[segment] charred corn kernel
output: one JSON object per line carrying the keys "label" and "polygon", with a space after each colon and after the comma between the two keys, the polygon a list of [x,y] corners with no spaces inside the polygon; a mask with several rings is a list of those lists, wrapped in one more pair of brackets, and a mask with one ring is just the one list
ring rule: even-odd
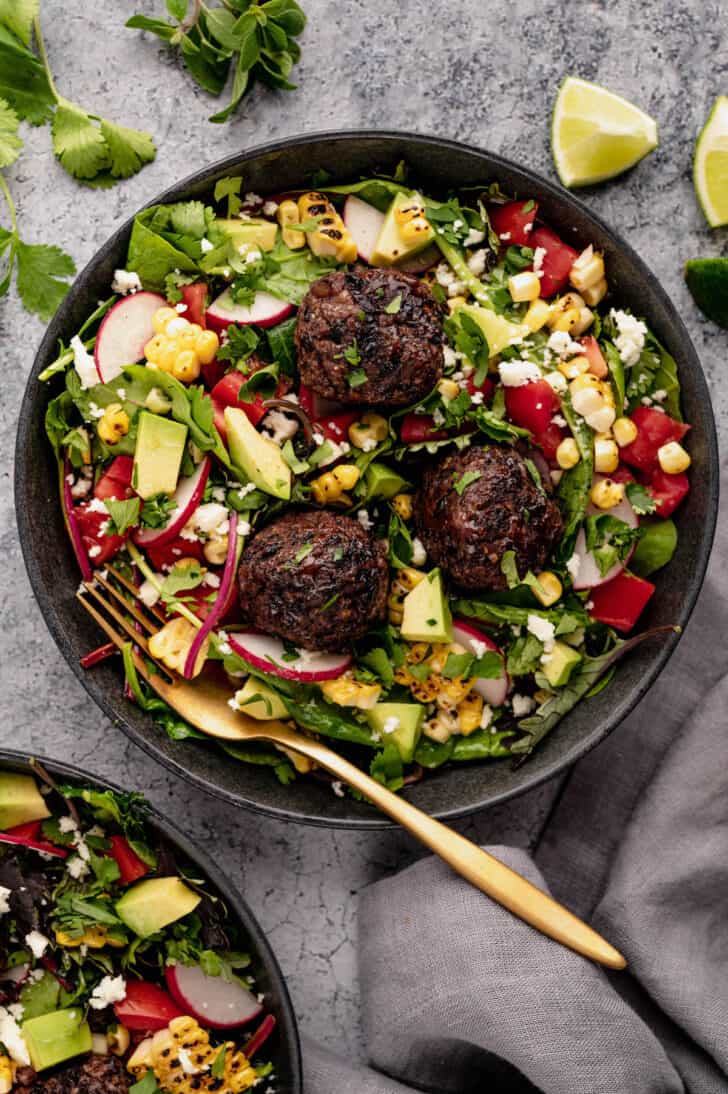
{"label": "charred corn kernel", "polygon": [[601,382],[597,377],[587,371],[582,372],[570,382],[569,387],[572,398],[578,393],[587,390],[593,391],[597,393],[602,397],[603,395]]}
{"label": "charred corn kernel", "polygon": [[57,943],[65,948],[77,948],[83,945],[91,949],[100,949],[107,945],[114,947],[123,947],[126,942],[108,936],[106,928],[101,926],[87,928],[81,936],[72,936],[62,931],[55,931],[55,938]]}
{"label": "charred corn kernel", "polygon": [[614,407],[605,400],[604,404],[593,412],[584,414],[586,423],[598,433],[606,433],[613,425],[615,418],[615,412]]}
{"label": "charred corn kernel", "polygon": [[570,308],[560,312],[557,318],[552,321],[550,325],[553,331],[561,331],[571,333],[576,333],[576,329],[579,324],[581,313],[581,309],[575,308]]}
{"label": "charred corn kernel", "polygon": [[97,432],[102,441],[109,445],[117,444],[128,432],[130,423],[129,418],[122,405],[114,402],[106,407],[102,416],[97,425]]}
{"label": "charred corn kernel", "polygon": [[352,424],[347,431],[351,444],[360,449],[369,449],[373,446],[372,441],[379,443],[387,437],[389,427],[386,419],[380,415],[372,412],[364,413],[359,421]]}
{"label": "charred corn kernel", "polygon": [[165,331],[168,323],[173,320],[180,317],[174,308],[165,306],[158,309],[154,314],[152,318],[152,324],[154,331],[158,334]]}
{"label": "charred corn kernel", "polygon": [[561,598],[563,591],[562,583],[556,574],[550,571],[543,571],[537,575],[538,586],[534,585],[532,589],[534,596],[546,607],[553,605]]}
{"label": "charred corn kernel", "polygon": [[581,456],[576,440],[572,437],[568,437],[561,441],[556,450],[556,460],[559,467],[563,470],[567,470],[575,466],[579,463]]}
{"label": "charred corn kernel", "polygon": [[419,664],[426,658],[430,650],[429,644],[424,642],[410,644],[406,654],[406,660],[408,664]]}
{"label": "charred corn kernel", "polygon": [[431,230],[429,223],[424,216],[413,217],[413,218],[405,223],[400,225],[398,229],[401,239],[406,243],[415,243],[429,234]]}
{"label": "charred corn kernel", "polygon": [[109,1049],[112,1054],[119,1056],[124,1055],[129,1048],[130,1040],[130,1034],[128,1029],[124,1025],[116,1023],[107,1028],[106,1038]]}
{"label": "charred corn kernel", "polygon": [[461,390],[456,381],[446,378],[442,378],[437,385],[437,389],[441,396],[449,401],[451,401],[459,395]]}
{"label": "charred corn kernel", "polygon": [[594,252],[592,247],[588,247],[579,255],[572,265],[569,277],[570,284],[580,293],[593,287],[605,278],[605,270],[603,256],[600,252]]}
{"label": "charred corn kernel", "polygon": [[673,441],[661,446],[658,450],[658,461],[662,471],[668,474],[678,474],[686,470],[691,465],[691,459],[688,453],[679,442]]}
{"label": "charred corn kernel", "polygon": [[311,483],[312,494],[318,503],[324,505],[328,503],[341,503],[350,504],[350,499],[346,496],[345,491],[354,488],[360,477],[360,471],[354,464],[342,464],[330,471],[324,473]]}
{"label": "charred corn kernel", "polygon": [[438,706],[448,710],[456,706],[472,689],[472,681],[464,680],[460,677],[449,679],[441,677],[437,700]]}
{"label": "charred corn kernel", "polygon": [[423,728],[423,734],[429,738],[439,743],[446,743],[457,729],[457,716],[441,710],[437,715],[425,721]]}
{"label": "charred corn kernel", "polygon": [[389,622],[395,625],[400,625],[403,620],[403,606],[404,594],[391,592],[387,600],[387,613]]}
{"label": "charred corn kernel", "polygon": [[[586,418],[598,411],[608,407],[599,380],[590,373],[584,373],[572,380],[569,386],[573,408],[580,415]],[[612,425],[610,421],[606,427],[599,427],[599,431],[603,432]]]}
{"label": "charred corn kernel", "polygon": [[596,472],[601,473],[609,474],[613,472],[617,469],[619,462],[619,452],[617,444],[613,439],[597,438],[594,444],[594,468]]}
{"label": "charred corn kernel", "polygon": [[203,554],[207,562],[213,565],[221,565],[226,561],[229,538],[227,534],[221,534],[213,530],[209,535],[203,547]]}
{"label": "charred corn kernel", "polygon": [[277,217],[281,230],[282,239],[286,246],[294,250],[304,247],[306,243],[305,233],[288,226],[299,223],[299,215],[297,203],[289,199],[278,204]]}
{"label": "charred corn kernel", "polygon": [[425,575],[423,572],[412,567],[404,567],[398,571],[398,580],[407,592],[413,589],[424,579]]}
{"label": "charred corn kernel", "polygon": [[541,299],[534,299],[531,303],[523,319],[523,322],[533,334],[542,329],[549,321],[552,309],[550,305],[545,301]]}
{"label": "charred corn kernel", "polygon": [[[183,672],[189,650],[197,632],[195,627],[184,618],[176,617],[167,623],[149,639],[148,645],[151,656],[158,659],[167,667],[180,673]],[[209,639],[206,639],[198,656],[194,669],[194,676],[200,672],[204,664],[209,648]]]}
{"label": "charred corn kernel", "polygon": [[14,1072],[12,1061],[9,1056],[2,1054],[0,1057],[0,1094],[8,1094],[13,1086]]}
{"label": "charred corn kernel", "polygon": [[198,378],[201,368],[201,364],[196,352],[192,349],[183,349],[178,354],[171,371],[173,376],[182,383],[189,383]]}
{"label": "charred corn kernel", "polygon": [[98,1033],[92,1033],[92,1040],[91,1051],[93,1055],[108,1055],[108,1045],[106,1037],[102,1034]]}
{"label": "charred corn kernel", "polygon": [[404,202],[394,209],[394,219],[398,226],[400,227],[414,220],[425,216],[425,207],[418,198],[413,196],[409,201]]}
{"label": "charred corn kernel", "polygon": [[468,736],[480,727],[484,704],[482,695],[472,690],[457,706],[458,727],[461,735]]}
{"label": "charred corn kernel", "polygon": [[511,297],[514,302],[532,302],[539,298],[540,292],[540,280],[534,271],[524,271],[514,275],[509,278],[507,284]]}
{"label": "charred corn kernel", "polygon": [[590,309],[599,304],[606,295],[608,291],[608,282],[603,278],[593,286],[583,290],[583,296],[586,304]]}
{"label": "charred corn kernel", "polygon": [[231,1041],[225,1044],[224,1066],[221,1075],[212,1076],[211,1068],[221,1050],[221,1045],[210,1045],[209,1034],[192,1017],[184,1016],[173,1019],[167,1028],[158,1031],[139,1045],[127,1062],[127,1069],[137,1078],[141,1078],[151,1068],[163,1094],[207,1094],[217,1090],[223,1094],[240,1094],[254,1085],[258,1079],[257,1073],[243,1053]]}
{"label": "charred corn kernel", "polygon": [[633,421],[626,417],[619,417],[614,422],[612,426],[612,431],[617,444],[621,447],[631,444],[637,438],[637,427]]}
{"label": "charred corn kernel", "polygon": [[569,380],[572,380],[581,375],[588,372],[589,368],[589,362],[585,355],[578,355],[568,360],[561,361],[558,365],[558,369],[561,374]]}
{"label": "charred corn kernel", "polygon": [[318,256],[333,256],[340,262],[347,263],[354,262],[357,257],[357,246],[337,211],[323,194],[312,192],[302,195],[298,200],[298,214],[302,223],[313,218],[319,218],[317,226],[312,232],[307,233],[307,242],[312,252]]}
{"label": "charred corn kernel", "polygon": [[320,685],[323,695],[327,700],[340,706],[353,707],[366,710],[370,709],[375,705],[381,694],[381,686],[377,684],[370,684],[354,680],[350,675],[344,675],[336,679],[324,681]]}
{"label": "charred corn kernel", "polygon": [[360,477],[360,472],[359,468],[352,464],[342,464],[335,468],[332,472],[336,480],[344,490],[351,490],[356,484]]}
{"label": "charred corn kernel", "polygon": [[[315,762],[308,757],[281,746],[277,746],[280,752],[284,753],[299,774],[309,774],[316,766]],[[290,723],[292,728],[297,728],[294,723]]]}
{"label": "charred corn kernel", "polygon": [[197,335],[193,347],[202,365],[210,364],[215,357],[219,348],[219,339],[217,334],[211,330],[203,330]]}
{"label": "charred corn kernel", "polygon": [[407,493],[398,493],[392,500],[392,505],[396,513],[405,521],[411,519],[413,511],[412,502],[412,495]]}
{"label": "charred corn kernel", "polygon": [[623,483],[618,483],[608,478],[595,482],[590,491],[590,499],[596,507],[605,510],[611,509],[620,503],[624,499],[625,488]]}

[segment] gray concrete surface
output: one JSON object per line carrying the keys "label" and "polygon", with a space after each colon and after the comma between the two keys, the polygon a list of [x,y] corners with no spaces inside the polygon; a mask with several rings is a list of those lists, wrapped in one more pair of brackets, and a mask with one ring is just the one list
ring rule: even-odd
{"label": "gray concrete surface", "polygon": [[[586,2],[574,7],[544,0],[458,0],[435,6],[409,0],[303,0],[309,19],[294,95],[255,90],[235,120],[223,128],[206,122],[214,107],[158,42],[123,28],[131,13],[162,14],[163,0],[43,0],[43,23],[53,70],[63,94],[113,119],[154,132],[159,152],[155,164],[109,192],[81,188],[55,164],[48,129],[24,130],[27,146],[19,162],[7,173],[26,240],[60,243],[82,266],[128,213],[173,181],[207,162],[271,138],[334,127],[379,126],[440,134],[487,147],[554,177],[549,151],[549,113],[558,83],[569,72],[597,80],[633,100],[658,118],[661,148],[628,176],[586,195],[586,201],[631,242],[654,269],[686,318],[709,379],[724,434],[728,404],[724,375],[728,337],[699,317],[684,287],[680,271],[686,257],[725,253],[728,233],[708,231],[692,192],[692,145],[715,94],[728,92],[728,7],[720,1],[677,6],[669,0]],[[259,915],[287,975],[303,1031],[342,1051],[361,1052],[356,978],[356,908],[359,889],[419,853],[408,839],[395,833],[357,835],[301,828],[233,812],[174,779],[132,746],[92,707],[49,637],[25,577],[14,521],[11,480],[15,415],[43,324],[26,315],[13,296],[0,302],[0,334],[3,350],[0,447],[0,578],[2,613],[0,739],[6,744],[65,759],[142,789],[227,867]],[[557,789],[553,785],[460,826],[477,839],[530,843]]]}

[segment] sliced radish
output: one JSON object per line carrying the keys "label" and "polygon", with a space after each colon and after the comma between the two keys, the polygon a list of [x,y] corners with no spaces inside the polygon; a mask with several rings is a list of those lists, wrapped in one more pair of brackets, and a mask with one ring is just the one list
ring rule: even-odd
{"label": "sliced radish", "polygon": [[441,258],[441,253],[436,244],[431,244],[420,252],[398,263],[396,268],[405,272],[413,274],[424,273],[440,262]]}
{"label": "sliced radish", "polygon": [[209,976],[198,966],[171,965],[166,967],[165,976],[170,993],[176,1002],[184,1011],[206,1026],[217,1029],[228,1029],[246,1024],[261,1013],[262,1006],[255,996],[240,984],[226,981],[222,976]]}
{"label": "sliced radish", "polygon": [[350,655],[311,651],[300,648],[296,650],[296,659],[291,661],[282,640],[271,636],[254,632],[237,632],[228,636],[229,643],[236,653],[254,667],[282,678],[304,682],[315,682],[336,678],[344,673],[353,660]]}
{"label": "sliced radish", "polygon": [[107,383],[119,376],[125,366],[136,363],[143,358],[145,346],[155,333],[152,323],[153,314],[166,304],[164,297],[152,292],[143,291],[125,297],[114,304],[101,322],[95,344],[94,355],[97,372],[102,383]]}
{"label": "sliced radish", "polygon": [[354,195],[350,195],[346,200],[343,209],[343,220],[357,247],[359,257],[366,262],[370,262],[385,219],[385,214],[381,212],[371,205]]}
{"label": "sliced radish", "polygon": [[211,467],[211,460],[206,455],[191,475],[181,479],[173,496],[175,507],[171,510],[167,522],[163,527],[152,529],[141,529],[133,535],[134,541],[141,546],[161,546],[175,539],[199,504],[203,495]]}
{"label": "sliced radish", "polygon": [[281,300],[269,293],[263,291],[257,292],[252,304],[248,307],[235,303],[229,289],[227,289],[213,301],[206,313],[207,326],[218,332],[225,330],[231,324],[249,325],[254,324],[263,327],[271,327],[280,322],[292,313],[293,305]]}
{"label": "sliced radish", "polygon": [[[619,560],[602,576],[598,564],[593,552],[586,549],[586,534],[582,527],[578,533],[574,549],[574,555],[578,560],[578,569],[574,566],[576,572],[573,578],[574,589],[581,590],[595,588],[611,580],[625,569],[634,550],[634,546],[623,562]],[[605,512],[591,505],[586,509],[587,516],[598,514],[612,516],[628,524],[630,528],[637,528],[639,520],[626,496],[618,505]],[[600,480],[605,476],[595,476],[595,482]]]}
{"label": "sliced radish", "polygon": [[[495,642],[488,636],[469,623],[462,621],[453,622],[453,640],[475,656],[481,656],[486,651],[493,651],[499,654],[503,660],[502,652]],[[485,700],[490,705],[496,707],[504,704],[510,685],[510,681],[503,661],[503,668],[500,676],[496,678],[482,678],[475,681],[473,687]]]}

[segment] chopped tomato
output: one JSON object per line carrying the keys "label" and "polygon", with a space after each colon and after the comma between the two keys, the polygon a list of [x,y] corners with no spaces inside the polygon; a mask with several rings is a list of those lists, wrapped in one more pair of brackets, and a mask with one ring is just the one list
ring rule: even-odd
{"label": "chopped tomato", "polygon": [[[298,393],[299,403],[301,407],[326,438],[338,443],[348,439],[348,428],[360,418],[361,414],[359,410],[332,409],[332,413],[321,413],[320,401],[314,391],[301,382]],[[333,408],[335,404],[330,404]]]}
{"label": "chopped tomato", "polygon": [[203,384],[208,390],[212,390],[225,376],[229,362],[225,361],[218,361],[216,357],[211,362],[201,365],[201,373]]}
{"label": "chopped tomato", "polygon": [[647,488],[657,503],[656,516],[663,518],[669,517],[675,510],[689,492],[690,486],[688,477],[684,472],[676,474],[666,474],[658,466],[645,481]]}
{"label": "chopped tomato", "polygon": [[[210,394],[213,402],[214,414],[214,423],[224,442],[228,439],[224,419],[224,411],[226,407],[237,407],[243,410],[252,424],[256,427],[269,411],[262,405],[266,400],[260,392],[256,393],[250,402],[239,401],[238,395],[241,387],[250,378],[253,373],[264,367],[265,362],[252,355],[247,362],[248,370],[245,374],[235,370],[228,373],[214,385]],[[278,380],[273,398],[283,398],[290,389],[290,378],[282,376]]]}
{"label": "chopped tomato", "polygon": [[555,460],[557,450],[564,436],[562,429],[553,420],[543,431],[533,434],[533,440],[536,445],[541,448],[546,459],[550,461]]}
{"label": "chopped tomato", "polygon": [[128,979],[126,986],[126,996],[124,1000],[114,1004],[114,1010],[117,1020],[131,1030],[155,1031],[166,1028],[172,1019],[183,1016],[183,1014],[166,991],[152,983]]}
{"label": "chopped tomato", "polygon": [[680,441],[691,427],[671,418],[665,413],[649,407],[638,406],[631,415],[631,419],[637,427],[638,433],[634,441],[622,448],[620,452],[621,458],[627,463],[641,470],[649,472],[658,467],[658,451],[660,447],[672,441]]}
{"label": "chopped tomato", "polygon": [[493,381],[490,377],[486,376],[480,386],[476,386],[473,377],[469,376],[466,382],[468,391],[471,396],[480,391],[483,395],[483,403],[490,403],[495,390],[495,385]]}
{"label": "chopped tomato", "polygon": [[530,246],[533,227],[538,208],[537,202],[532,201],[514,201],[501,205],[493,205],[488,208],[488,215],[492,227],[504,245]]}
{"label": "chopped tomato", "polygon": [[190,540],[178,537],[160,545],[148,544],[145,548],[149,560],[156,571],[165,571],[172,568],[176,562],[183,558],[192,558],[203,561],[203,543],[199,540]]}
{"label": "chopped tomato", "polygon": [[118,456],[111,463],[108,468],[95,485],[93,493],[96,498],[103,500],[107,498],[125,499],[131,496],[134,492],[131,486],[133,470],[133,458],[129,456]]}
{"label": "chopped tomato", "polygon": [[612,481],[625,484],[629,482],[634,482],[635,480],[634,476],[628,467],[621,463],[614,472],[610,473],[609,477]]}
{"label": "chopped tomato", "polygon": [[124,884],[130,884],[148,873],[150,869],[134,851],[125,837],[120,835],[113,835],[109,837],[111,845],[109,853],[117,863],[120,873],[120,881]]}
{"label": "chopped tomato", "polygon": [[438,429],[431,415],[417,414],[413,412],[407,414],[403,417],[400,429],[400,436],[403,443],[408,444],[415,444],[446,439],[448,435],[447,431]]}
{"label": "chopped tomato", "polygon": [[540,379],[517,386],[504,386],[505,405],[508,417],[514,424],[528,430],[535,435],[544,433],[551,424],[553,415],[560,409],[560,399],[546,380]]}
{"label": "chopped tomato", "polygon": [[596,338],[592,336],[585,336],[580,339],[580,343],[584,350],[584,354],[589,362],[589,372],[601,379],[607,378],[609,372],[608,367]]}
{"label": "chopped tomato", "polygon": [[589,611],[592,618],[606,624],[623,633],[631,631],[655,590],[655,586],[651,582],[623,571],[610,581],[596,587],[589,592],[592,606]]}
{"label": "chopped tomato", "polygon": [[205,317],[207,293],[207,286],[205,282],[196,282],[189,285],[181,286],[182,301],[187,310],[182,314],[189,322],[197,324],[204,328],[206,327]]}
{"label": "chopped tomato", "polygon": [[561,240],[559,236],[548,227],[540,227],[531,233],[527,244],[535,249],[540,248],[545,251],[540,268],[542,274],[540,294],[542,298],[547,298],[562,290],[567,285],[571,268],[578,255],[576,251]]}
{"label": "chopped tomato", "polygon": [[110,514],[92,508],[95,499],[82,503],[74,507],[74,513],[85,549],[93,566],[98,567],[116,555],[126,541],[127,536],[115,534],[108,535],[101,529],[110,519]]}

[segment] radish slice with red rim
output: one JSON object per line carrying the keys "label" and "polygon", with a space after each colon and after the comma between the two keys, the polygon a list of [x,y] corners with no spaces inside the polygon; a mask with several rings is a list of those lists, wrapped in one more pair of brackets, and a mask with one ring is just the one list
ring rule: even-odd
{"label": "radish slice with red rim", "polygon": [[359,257],[366,262],[370,262],[386,216],[373,206],[354,195],[349,195],[346,200],[343,209],[343,220],[356,245]]}
{"label": "radish slice with red rim", "polygon": [[479,678],[474,681],[473,687],[485,700],[490,706],[497,707],[504,703],[510,686],[510,680],[505,668],[505,661],[501,650],[491,638],[471,624],[463,621],[455,621],[453,625],[453,641],[464,647],[467,652],[479,657],[490,650],[499,654],[503,663],[501,674],[495,678]]}
{"label": "radish slice with red rim", "polygon": [[353,658],[348,654],[336,654],[306,650],[298,647],[294,652],[289,652],[281,640],[272,636],[250,631],[232,633],[228,635],[229,644],[236,653],[256,669],[286,679],[302,682],[315,682],[336,678],[344,673],[350,666]]}
{"label": "radish slice with red rim", "polygon": [[143,291],[125,297],[115,303],[102,320],[97,336],[94,351],[95,364],[101,383],[107,383],[120,375],[125,367],[143,359],[144,348],[154,335],[153,314],[166,304],[164,297],[152,292]]}
{"label": "radish slice with red rim", "polygon": [[218,332],[225,330],[231,324],[247,325],[254,324],[263,327],[270,327],[279,323],[293,312],[293,306],[264,291],[257,292],[251,306],[245,306],[235,303],[229,289],[227,289],[215,299],[206,312],[206,320],[208,327]]}
{"label": "radish slice with red rim", "polygon": [[225,980],[222,976],[209,976],[198,966],[177,965],[166,966],[165,977],[169,991],[175,1001],[185,1012],[198,1020],[202,1025],[217,1029],[230,1029],[246,1024],[262,1013],[262,1005],[254,995],[240,983]]}
{"label": "radish slice with red rim", "polygon": [[155,545],[161,546],[175,539],[190,517],[197,508],[203,496],[211,466],[211,459],[206,456],[190,476],[181,479],[173,496],[175,506],[169,514],[167,522],[163,527],[152,529],[142,529],[133,534],[134,541],[141,546]]}
{"label": "radish slice with red rim", "polygon": [[74,477],[69,459],[66,457],[63,462],[59,462],[60,487],[62,511],[63,517],[80,570],[83,580],[90,581],[93,576],[93,569],[85,547],[74,511],[74,503],[71,491],[71,481]]}
{"label": "radish slice with red rim", "polygon": [[[624,560],[617,560],[605,574],[601,574],[597,561],[592,551],[587,550],[585,530],[581,527],[576,538],[573,556],[578,560],[578,565],[572,564],[572,580],[576,590],[595,588],[611,580],[625,569],[634,550],[634,545]],[[626,496],[619,504],[606,511],[591,505],[587,508],[586,515],[606,515],[622,521],[632,528],[638,527],[639,519]],[[605,476],[595,476],[595,482],[600,481]]]}

